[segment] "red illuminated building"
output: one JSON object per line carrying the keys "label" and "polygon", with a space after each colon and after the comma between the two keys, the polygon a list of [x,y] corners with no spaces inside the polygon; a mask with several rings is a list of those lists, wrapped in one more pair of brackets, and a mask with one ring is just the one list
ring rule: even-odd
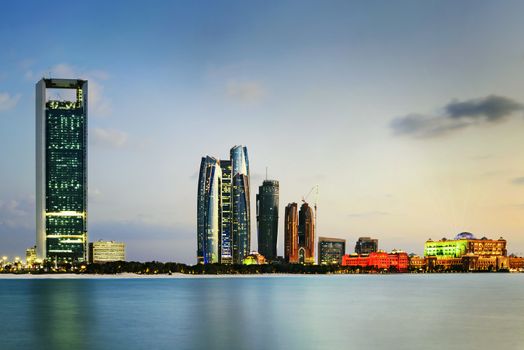
{"label": "red illuminated building", "polygon": [[349,266],[365,268],[370,268],[376,270],[393,269],[399,272],[404,272],[408,271],[409,259],[407,253],[394,251],[390,253],[380,251],[378,252],[373,252],[368,255],[359,255],[355,254],[349,255],[344,255],[342,261],[342,266]]}

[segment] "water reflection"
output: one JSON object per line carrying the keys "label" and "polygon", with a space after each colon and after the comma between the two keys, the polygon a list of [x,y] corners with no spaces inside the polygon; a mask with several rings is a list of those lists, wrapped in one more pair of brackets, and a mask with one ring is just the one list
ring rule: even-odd
{"label": "water reflection", "polygon": [[88,349],[89,336],[91,332],[91,325],[95,322],[92,313],[91,301],[93,297],[94,287],[93,281],[83,280],[35,280],[30,282],[29,290],[31,295],[30,322],[32,328],[28,331],[36,337],[37,348],[48,349]]}

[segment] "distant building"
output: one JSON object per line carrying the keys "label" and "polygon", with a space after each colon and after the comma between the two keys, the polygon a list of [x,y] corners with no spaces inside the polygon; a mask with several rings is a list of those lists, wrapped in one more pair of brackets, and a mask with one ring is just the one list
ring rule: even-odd
{"label": "distant building", "polygon": [[304,202],[301,207],[299,213],[298,238],[298,257],[299,263],[309,264],[313,264],[315,259],[315,254],[314,250],[315,242],[315,223],[314,210],[307,204],[309,203]]}
{"label": "distant building", "polygon": [[251,254],[250,254],[243,259],[242,264],[245,265],[261,265],[266,264],[266,258],[261,254],[257,252],[251,252]]}
{"label": "distant building", "polygon": [[197,263],[218,263],[229,264],[234,263],[238,264],[242,263],[243,258],[249,255],[251,234],[250,225],[250,203],[249,166],[247,148],[242,146],[234,146],[230,151],[230,160],[219,160],[209,156],[201,158],[197,197]]}
{"label": "distant building", "polygon": [[342,258],[345,254],[346,240],[337,238],[319,237],[318,244],[318,265],[337,264],[342,264]]}
{"label": "distant building", "polygon": [[495,240],[484,237],[480,239],[476,239],[474,235],[468,232],[462,232],[456,236],[452,241],[445,238],[438,241],[433,241],[430,239],[425,243],[424,252],[424,257],[435,257],[438,259],[459,258],[465,255],[472,255],[480,257],[486,257],[507,256],[506,241],[502,238]]}
{"label": "distant building", "polygon": [[373,239],[369,237],[359,237],[358,241],[356,242],[355,251],[356,254],[368,254],[379,251],[378,250],[378,239]]}
{"label": "distant building", "polygon": [[222,174],[218,159],[208,156],[201,159],[198,188],[197,205],[197,261],[200,263],[218,263],[221,255],[220,244],[222,224],[221,215],[221,194]]}
{"label": "distant building", "polygon": [[[41,79],[36,86],[36,235],[37,257],[61,262],[82,262],[87,260],[87,148],[88,144],[87,125],[87,96],[88,84],[87,80],[69,79]],[[74,90],[77,99],[68,101],[48,99],[48,89]]]}
{"label": "distant building", "polygon": [[297,203],[291,203],[286,206],[285,211],[285,229],[284,233],[285,243],[285,261],[289,263],[298,263],[298,251],[299,247],[298,238],[298,208]]}
{"label": "distant building", "polygon": [[37,260],[36,246],[26,249],[26,265],[29,266],[36,262],[36,258]]}
{"label": "distant building", "polygon": [[102,263],[118,261],[126,261],[125,247],[125,243],[112,241],[104,241],[100,240],[98,241],[89,243],[89,263]]}
{"label": "distant building", "polygon": [[274,180],[265,180],[259,188],[259,192],[256,197],[258,237],[258,249],[261,254],[271,261],[276,259],[277,255],[278,226],[279,210],[279,182]]}
{"label": "distant building", "polygon": [[399,272],[404,272],[408,271],[409,263],[409,258],[406,252],[394,251],[390,253],[380,251],[378,252],[373,252],[368,255],[360,255],[356,254],[348,255],[344,255],[342,262],[342,266],[350,266],[363,268],[367,268],[373,270],[393,270]]}

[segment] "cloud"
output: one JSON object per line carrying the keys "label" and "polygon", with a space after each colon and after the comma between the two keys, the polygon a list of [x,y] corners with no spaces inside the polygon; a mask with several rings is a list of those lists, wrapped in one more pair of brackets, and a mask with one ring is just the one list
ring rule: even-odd
{"label": "cloud", "polygon": [[380,211],[370,211],[366,212],[352,213],[348,214],[348,217],[355,218],[366,218],[380,216],[389,215],[389,213],[388,212]]}
{"label": "cloud", "polygon": [[13,229],[14,228],[24,228],[26,229],[34,227],[34,197],[28,196],[23,198],[4,200],[0,200],[0,227]]}
{"label": "cloud", "polygon": [[13,96],[8,93],[0,93],[0,112],[9,110],[15,107],[19,101],[21,96],[20,94],[15,95]]}
{"label": "cloud", "polygon": [[508,120],[515,112],[524,111],[524,105],[507,97],[492,95],[481,98],[462,101],[454,100],[444,106],[442,115],[433,115],[411,114],[394,119],[390,124],[394,134],[399,135],[411,136],[417,138],[428,138],[446,135],[458,130],[476,125],[485,124],[492,124]]}
{"label": "cloud", "polygon": [[511,182],[515,185],[524,185],[524,177],[519,177],[512,179],[512,181]]}
{"label": "cloud", "polygon": [[128,135],[126,132],[118,130],[110,129],[94,128],[92,132],[93,136],[93,141],[95,145],[110,148],[116,148],[116,149],[125,147],[128,143]]}
{"label": "cloud", "polygon": [[260,102],[266,95],[266,91],[262,85],[258,82],[254,81],[245,81],[241,82],[237,81],[231,81],[227,84],[226,91],[228,96],[234,99],[238,100],[242,102],[255,103]]}

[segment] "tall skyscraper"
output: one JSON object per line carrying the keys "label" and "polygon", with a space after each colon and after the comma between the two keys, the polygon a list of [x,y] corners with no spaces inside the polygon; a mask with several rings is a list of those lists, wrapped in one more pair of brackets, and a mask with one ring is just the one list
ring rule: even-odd
{"label": "tall skyscraper", "polygon": [[297,203],[291,203],[286,206],[285,211],[285,230],[284,234],[285,242],[285,258],[286,262],[291,263],[298,263],[298,251],[299,247],[298,242],[298,208]]}
{"label": "tall skyscraper", "polygon": [[355,249],[355,253],[360,254],[369,254],[373,252],[377,252],[378,250],[378,239],[373,239],[369,237],[359,237],[358,241],[356,242]]}
{"label": "tall skyscraper", "polygon": [[220,160],[220,164],[222,172],[222,221],[221,244],[221,263],[230,264],[233,262],[232,240],[232,177],[232,168],[230,160]]}
{"label": "tall skyscraper", "polygon": [[222,204],[221,200],[222,194],[222,174],[220,164],[217,159],[208,156],[202,158],[200,168],[198,188],[197,209],[197,261],[200,263],[219,263],[221,255],[220,244],[222,228],[222,217],[221,219]]}
{"label": "tall skyscraper", "polygon": [[233,249],[233,263],[241,265],[243,258],[250,254],[250,242],[251,238],[250,223],[250,198],[249,175],[249,163],[248,159],[247,148],[242,146],[234,146],[230,152],[230,157],[232,168],[232,227]]}
{"label": "tall skyscraper", "polygon": [[256,198],[258,237],[258,251],[269,261],[277,259],[278,218],[279,204],[279,182],[274,180],[265,180],[260,188]]}
{"label": "tall skyscraper", "polygon": [[[36,229],[37,255],[39,259],[46,259],[61,262],[82,262],[87,260],[87,115],[88,105],[87,94],[88,84],[86,80],[68,79],[42,79],[36,85]],[[72,102],[47,98],[48,89],[74,90],[76,97]]]}
{"label": "tall skyscraper", "polygon": [[243,259],[250,254],[250,214],[249,165],[246,147],[236,146],[231,149],[230,160],[218,160],[212,157],[203,157],[201,161],[197,200],[197,262],[202,263],[236,263],[241,264]]}
{"label": "tall skyscraper", "polygon": [[314,262],[314,254],[315,232],[315,227],[314,212],[312,208],[305,201],[300,208],[299,216],[298,235],[299,249],[298,254],[300,263],[313,264]]}

